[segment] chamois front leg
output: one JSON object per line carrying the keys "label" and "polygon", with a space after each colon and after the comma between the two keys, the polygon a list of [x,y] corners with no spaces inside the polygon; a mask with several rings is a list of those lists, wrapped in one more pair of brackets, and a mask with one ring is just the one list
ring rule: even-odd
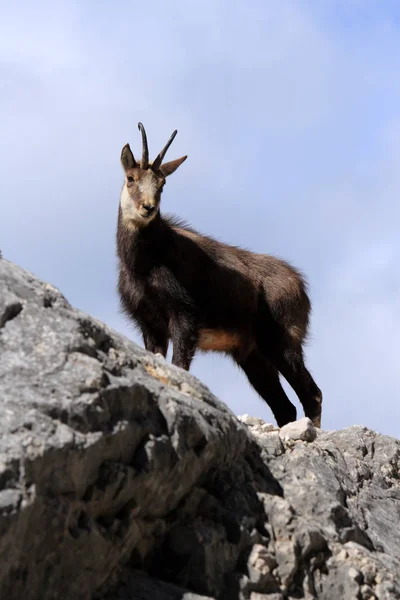
{"label": "chamois front leg", "polygon": [[147,350],[155,354],[161,354],[165,358],[167,354],[168,348],[168,332],[142,325],[142,332],[145,348]]}
{"label": "chamois front leg", "polygon": [[198,339],[198,331],[197,324],[194,318],[190,318],[188,315],[177,315],[170,321],[170,333],[173,345],[173,349],[172,364],[189,371],[192,360],[196,350]]}

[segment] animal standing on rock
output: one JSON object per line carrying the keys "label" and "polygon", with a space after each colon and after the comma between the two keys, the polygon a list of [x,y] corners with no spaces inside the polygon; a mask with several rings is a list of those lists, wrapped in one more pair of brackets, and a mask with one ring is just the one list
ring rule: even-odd
{"label": "animal standing on rock", "polygon": [[268,404],[280,427],[296,419],[296,409],[281,386],[279,372],[283,375],[296,392],[308,417],[319,427],[321,422],[322,393],[304,364],[303,347],[307,332],[311,305],[302,274],[285,262],[270,255],[258,254],[228,245],[198,233],[175,218],[161,216],[160,201],[166,179],[186,160],[186,156],[163,164],[163,159],[177,132],[173,132],[167,144],[151,164],[146,134],[143,124],[138,123],[142,138],[142,160],[136,161],[128,143],[122,148],[121,161],[125,175],[119,206],[117,236],[117,251],[119,259],[119,276],[118,289],[123,309],[141,329],[146,350],[166,356],[170,339],[173,345],[172,363],[188,371],[196,350],[224,352],[231,356],[244,371],[250,383]]}

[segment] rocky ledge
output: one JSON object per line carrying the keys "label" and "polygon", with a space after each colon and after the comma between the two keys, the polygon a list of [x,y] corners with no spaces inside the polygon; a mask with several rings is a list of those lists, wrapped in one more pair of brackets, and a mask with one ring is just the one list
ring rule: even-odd
{"label": "rocky ledge", "polygon": [[89,316],[73,308],[58,290],[4,259],[0,261],[0,598],[15,599],[202,600],[209,599],[293,600],[298,598],[333,600],[400,599],[400,442],[357,425],[342,431],[316,431],[306,418],[280,429],[246,415],[238,419],[194,377],[149,354]]}

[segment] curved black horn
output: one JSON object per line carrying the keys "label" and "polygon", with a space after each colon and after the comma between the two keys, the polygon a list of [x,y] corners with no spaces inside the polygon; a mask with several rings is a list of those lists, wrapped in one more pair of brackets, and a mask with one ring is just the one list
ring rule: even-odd
{"label": "curved black horn", "polygon": [[165,156],[165,155],[174,139],[177,134],[177,130],[175,130],[172,134],[164,148],[162,150],[158,155],[154,161],[152,165],[152,170],[157,171],[158,170]]}
{"label": "curved black horn", "polygon": [[147,139],[146,133],[143,125],[140,121],[138,124],[138,128],[141,132],[142,136],[142,157],[141,168],[143,169],[147,169],[148,167],[149,159],[149,155]]}

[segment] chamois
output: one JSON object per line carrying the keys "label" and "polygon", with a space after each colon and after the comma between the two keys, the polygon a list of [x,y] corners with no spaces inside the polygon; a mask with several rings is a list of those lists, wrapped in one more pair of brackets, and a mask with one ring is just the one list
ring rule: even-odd
{"label": "chamois", "polygon": [[172,364],[188,370],[197,349],[224,352],[231,356],[243,370],[252,386],[269,405],[280,427],[296,418],[296,409],[281,386],[279,373],[283,375],[299,397],[306,414],[318,428],[321,422],[322,393],[305,366],[302,347],[306,337],[311,306],[302,274],[285,262],[270,255],[258,254],[222,243],[210,237],[202,235],[175,218],[162,216],[160,212],[160,200],[166,179],[186,160],[187,155],[163,164],[163,159],[176,134],[176,129],[153,163],[149,162],[149,154],[146,133],[140,122],[138,126],[142,136],[142,159],[137,163],[128,143],[123,148],[120,156],[125,178],[120,198],[117,232],[117,252],[119,260],[118,290],[122,308],[141,330],[146,350],[166,356],[169,342],[173,344]]}

